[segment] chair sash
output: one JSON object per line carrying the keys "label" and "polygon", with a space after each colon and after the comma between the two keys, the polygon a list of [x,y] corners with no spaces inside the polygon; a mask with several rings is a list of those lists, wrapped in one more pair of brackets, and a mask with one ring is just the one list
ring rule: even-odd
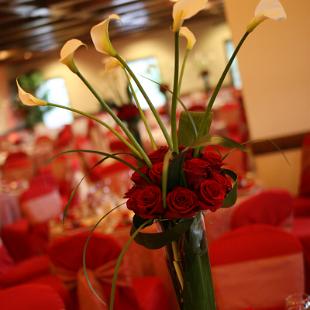
{"label": "chair sash", "polygon": [[[57,267],[53,267],[55,272],[69,289],[76,289],[77,293],[80,310],[108,310],[108,303],[107,298],[108,292],[104,292],[104,284],[112,284],[112,282],[116,260],[112,260],[93,270],[87,269],[87,278],[82,267],[78,272]],[[118,287],[130,287],[130,279],[124,267],[121,266],[119,270],[117,284]],[[89,282],[94,290],[94,292],[90,289]]]}

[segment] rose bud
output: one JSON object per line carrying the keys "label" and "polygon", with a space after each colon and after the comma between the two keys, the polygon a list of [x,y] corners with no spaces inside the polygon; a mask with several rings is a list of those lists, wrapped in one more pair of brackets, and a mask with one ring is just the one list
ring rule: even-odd
{"label": "rose bud", "polygon": [[168,148],[167,146],[163,146],[161,147],[155,151],[148,154],[148,156],[152,163],[162,162],[164,159],[164,157],[168,150]]}
{"label": "rose bud", "polygon": [[210,179],[208,179],[201,182],[198,189],[198,193],[199,197],[204,205],[204,209],[206,210],[211,209],[209,210],[214,211],[217,209],[221,207],[226,195],[226,191],[224,187],[222,185],[215,181]]}
{"label": "rose bud", "polygon": [[131,210],[136,214],[141,217],[147,219],[159,218],[163,216],[164,210],[162,202],[162,194],[160,188],[154,185],[148,185],[141,188],[135,188],[134,190],[127,192],[126,197],[130,199],[127,200],[127,208]]}
{"label": "rose bud", "polygon": [[189,218],[194,216],[196,212],[200,210],[199,206],[200,206],[198,199],[196,195],[193,191],[183,187],[176,187],[168,194],[166,199],[167,201],[167,207],[165,215],[166,218],[170,219],[185,218]]}
{"label": "rose bud", "polygon": [[188,184],[191,188],[195,188],[197,184],[198,183],[199,183],[203,180],[209,177],[210,173],[210,169],[209,164],[205,161],[199,158],[194,158],[189,160],[185,161],[183,168],[184,172],[185,172],[186,180]]}
{"label": "rose bud", "polygon": [[218,153],[217,152],[205,151],[204,153],[203,151],[202,157],[210,166],[211,167],[216,169],[220,169],[223,164],[221,155]]}
{"label": "rose bud", "polygon": [[160,162],[153,164],[153,165],[149,172],[149,176],[152,182],[159,185],[161,184],[162,175],[163,167],[163,163],[161,162]]}

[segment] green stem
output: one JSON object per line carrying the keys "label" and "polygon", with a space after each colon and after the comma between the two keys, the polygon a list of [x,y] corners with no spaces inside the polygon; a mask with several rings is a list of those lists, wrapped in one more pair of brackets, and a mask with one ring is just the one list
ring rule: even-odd
{"label": "green stem", "polygon": [[123,131],[127,136],[134,146],[138,151],[141,155],[145,162],[147,166],[151,167],[152,163],[143,149],[123,122],[120,120],[109,106],[99,95],[85,78],[80,72],[81,71],[77,71],[77,73],[76,73],[79,77],[92,93],[99,102],[104,109],[114,120],[121,128]]}
{"label": "green stem", "polygon": [[158,124],[162,131],[168,145],[171,150],[172,148],[172,142],[167,130],[155,108],[150,99],[139,81],[136,76],[130,68],[126,62],[120,55],[116,55],[115,57],[116,57],[126,70],[132,78],[136,84],[145,99],[151,110]]}
{"label": "green stem", "polygon": [[69,107],[56,104],[52,103],[49,103],[46,105],[59,108],[67,110],[84,116],[95,121],[101,125],[105,127],[109,130],[121,141],[135,154],[141,158],[142,158],[141,155],[137,149],[131,144],[113,128],[106,123],[102,121],[98,118],[92,115],[82,111]]}
{"label": "green stem", "polygon": [[171,133],[173,145],[173,152],[178,153],[178,146],[177,127],[176,116],[178,92],[178,87],[179,67],[179,32],[175,32],[175,55],[174,76],[174,83],[172,99],[171,108]]}
{"label": "green stem", "polygon": [[188,49],[186,49],[182,65],[179,79],[179,83],[178,87],[179,91],[178,96],[179,98],[182,82],[184,74],[185,68],[185,67],[187,60],[190,50]]}
{"label": "green stem", "polygon": [[200,136],[204,134],[206,129],[207,123],[206,121],[211,111],[215,101],[225,79],[227,74],[229,71],[231,66],[244,42],[250,33],[249,32],[245,32],[245,33],[238,44],[234,52],[226,66],[220,78],[212,95],[208,104],[208,106],[205,112],[204,119],[201,126],[200,125],[199,136]]}
{"label": "green stem", "polygon": [[132,95],[137,106],[140,114],[140,116],[143,122],[149,137],[151,142],[152,149],[155,150],[157,149],[157,146],[152,134],[151,130],[147,122],[147,120],[139,102],[130,79],[126,70],[124,70],[125,73],[128,81],[129,87],[131,91]]}

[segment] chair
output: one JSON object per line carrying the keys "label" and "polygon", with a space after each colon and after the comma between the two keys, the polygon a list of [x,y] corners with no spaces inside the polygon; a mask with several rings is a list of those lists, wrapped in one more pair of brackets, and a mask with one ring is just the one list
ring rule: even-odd
{"label": "chair", "polygon": [[266,224],[286,228],[290,228],[292,223],[293,207],[293,199],[288,191],[280,189],[267,189],[269,190],[264,190],[247,198],[239,203],[232,212],[231,221],[231,228],[235,229],[239,227],[254,224]]}
{"label": "chair", "polygon": [[7,225],[2,228],[1,235],[4,244],[10,255],[16,263],[18,262],[31,257],[45,253],[46,248],[48,243],[48,223],[43,223],[35,225],[31,225],[26,219],[21,219],[12,224]]}
{"label": "chair", "polygon": [[47,174],[43,174],[35,177],[30,181],[29,188],[21,194],[20,199],[20,204],[22,212],[31,224],[35,224],[47,222],[48,220],[59,217],[62,211],[62,200],[57,186],[52,176]]}
{"label": "chair", "polygon": [[[63,281],[71,291],[78,303],[79,309],[83,310],[90,309],[107,309],[101,304],[88,287],[82,268],[82,258],[83,248],[88,234],[82,233],[56,239],[51,245],[48,252],[56,273]],[[158,278],[154,277],[133,278],[131,279],[129,266],[125,264],[121,269],[118,283],[116,291],[115,305],[114,310],[134,310],[171,309],[167,306],[168,298],[162,284]],[[110,295],[111,285],[111,281],[116,260],[121,250],[121,248],[112,236],[95,233],[90,240],[86,258],[86,263],[89,277],[98,294],[108,303]]]}
{"label": "chair", "polygon": [[13,152],[15,153],[10,153],[7,157],[2,167],[3,179],[8,182],[18,181],[25,180],[29,180],[33,175],[33,167],[32,162],[28,155],[26,153],[22,152]]}
{"label": "chair", "polygon": [[243,310],[247,309],[266,310],[284,309],[285,305],[285,298],[292,293],[304,293],[304,274],[303,255],[301,245],[298,239],[292,235],[278,228],[266,225],[249,225],[235,230],[226,234],[211,244],[209,250],[217,304],[219,310]]}
{"label": "chair", "polygon": [[55,290],[48,286],[36,284],[28,284],[26,285],[22,285],[3,290],[0,290],[0,301],[1,309],[10,310],[33,310],[37,309],[54,310],[64,310],[65,308],[64,304],[60,297]]}

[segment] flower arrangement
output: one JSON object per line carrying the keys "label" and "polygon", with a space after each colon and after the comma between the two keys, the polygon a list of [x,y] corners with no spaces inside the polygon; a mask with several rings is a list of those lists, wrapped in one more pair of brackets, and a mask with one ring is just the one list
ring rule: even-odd
{"label": "flower arrangement", "polygon": [[[60,61],[79,77],[100,103],[103,109],[111,116],[122,131],[121,133],[94,116],[78,110],[41,100],[24,91],[17,82],[20,100],[27,106],[48,106],[67,109],[87,117],[107,128],[130,150],[130,154],[136,161],[136,165],[126,161],[118,153],[110,154],[93,150],[72,150],[66,152],[92,152],[104,156],[98,164],[108,158],[113,158],[135,170],[132,176],[133,186],[126,194],[127,206],[134,214],[131,237],[124,247],[117,261],[113,278],[109,309],[112,310],[114,306],[114,297],[118,273],[122,260],[130,244],[134,240],[147,248],[154,249],[165,246],[167,250],[168,265],[181,309],[187,310],[191,309],[204,310],[216,309],[208,252],[201,214],[206,211],[215,211],[219,208],[231,207],[237,199],[237,175],[232,171],[224,168],[222,156],[214,150],[211,146],[222,145],[227,147],[243,149],[244,146],[224,137],[210,136],[209,131],[212,119],[212,107],[227,74],[237,54],[247,38],[260,23],[269,18],[276,20],[287,18],[285,12],[279,0],[261,0],[256,9],[254,18],[249,24],[234,53],[229,61],[212,94],[207,107],[204,111],[187,111],[179,97],[187,58],[196,41],[195,36],[183,23],[206,7],[207,0],[177,0],[173,6],[173,30],[175,45],[174,77],[171,104],[171,108],[169,112],[171,128],[170,135],[151,100],[126,62],[112,45],[109,36],[109,23],[121,19],[118,15],[113,14],[92,28],[90,34],[96,50],[108,56],[109,67],[121,67],[125,73],[133,96],[135,107],[126,107],[125,117],[120,112],[116,114],[90,84],[75,64],[74,57],[75,51],[86,44],[76,39],[69,40],[63,47],[60,53]],[[161,147],[157,145],[143,111],[133,90],[132,81],[136,84],[149,106],[165,138],[166,145]],[[133,112],[135,116],[139,115],[147,131],[153,151],[147,153],[131,132],[125,122]],[[159,223],[162,230],[158,233],[144,233],[142,229],[155,222]],[[187,42],[185,55],[181,67],[179,51],[180,38],[185,38]],[[177,124],[176,110],[179,103],[184,109]],[[83,250],[86,254],[89,238]],[[84,270],[87,275],[84,255]]]}

